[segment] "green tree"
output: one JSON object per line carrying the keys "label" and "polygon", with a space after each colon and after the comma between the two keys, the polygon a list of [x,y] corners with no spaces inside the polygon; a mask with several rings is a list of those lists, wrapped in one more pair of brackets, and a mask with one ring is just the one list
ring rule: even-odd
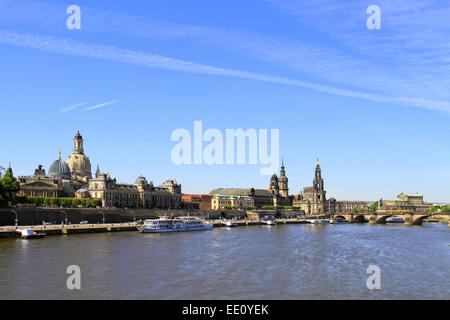
{"label": "green tree", "polygon": [[14,200],[16,199],[16,195],[18,192],[20,188],[19,184],[17,180],[10,172],[6,172],[6,174],[2,177],[1,181],[0,196],[0,206],[4,207],[9,206],[14,204]]}
{"label": "green tree", "polygon": [[72,206],[77,206],[82,204],[82,203],[81,199],[77,198],[73,198],[72,201]]}
{"label": "green tree", "polygon": [[64,198],[60,198],[59,201],[60,205],[64,207],[70,207],[72,204],[72,200],[70,199]]}
{"label": "green tree", "polygon": [[50,205],[54,206],[58,206],[59,204],[59,198],[51,198],[50,201]]}
{"label": "green tree", "polygon": [[369,211],[376,212],[378,209],[378,201],[377,201],[373,203],[372,203],[369,208],[371,210]]}
{"label": "green tree", "polygon": [[45,197],[44,200],[44,205],[46,206],[50,206],[51,202],[51,199],[47,197]]}
{"label": "green tree", "polygon": [[92,207],[96,207],[101,205],[101,200],[99,199],[92,199],[90,200],[90,204]]}

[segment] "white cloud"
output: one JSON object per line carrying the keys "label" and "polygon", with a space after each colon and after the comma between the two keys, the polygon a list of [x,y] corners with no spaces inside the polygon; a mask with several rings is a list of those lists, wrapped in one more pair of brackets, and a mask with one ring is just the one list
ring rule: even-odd
{"label": "white cloud", "polygon": [[111,104],[117,103],[117,100],[112,100],[114,101],[103,102],[105,103],[98,104],[88,107],[83,110],[88,111],[101,108]]}
{"label": "white cloud", "polygon": [[[326,43],[295,38],[272,36],[243,31],[180,24],[83,6],[83,32],[104,32],[134,38],[173,39],[181,41],[190,41],[202,46],[210,46],[233,52],[280,67],[280,71],[291,70],[299,73],[299,77],[308,78],[309,82],[231,69],[224,69],[181,60],[111,47],[76,43],[72,51],[61,47],[74,45],[71,40],[56,38],[60,45],[48,44],[43,50],[94,57],[172,70],[237,77],[299,86],[334,94],[432,109],[448,111],[450,98],[450,44],[447,40],[450,26],[447,22],[450,11],[450,5],[433,0],[376,0],[382,11],[382,30],[369,32],[365,26],[367,1],[317,0],[313,1],[293,0],[264,0],[284,13],[296,16],[314,32],[322,33],[331,40]],[[0,19],[10,24],[33,25],[54,30],[62,27],[60,10],[64,6],[51,3],[23,0],[20,5],[11,0],[0,0]],[[91,47],[95,47],[99,52],[87,54]]]}
{"label": "white cloud", "polygon": [[36,35],[28,33],[20,33],[12,31],[0,30],[0,43],[4,43],[17,46],[42,50],[50,52],[95,58],[155,68],[194,73],[241,78],[300,87],[307,88],[331,94],[370,100],[380,102],[395,103],[431,109],[450,111],[450,103],[443,101],[437,101],[429,99],[390,96],[353,90],[342,89],[337,87],[325,85],[288,78],[269,75],[239,70],[216,67],[201,64],[143,52],[123,49],[112,46],[90,44],[63,38]]}
{"label": "white cloud", "polygon": [[73,104],[69,106],[65,107],[61,109],[60,108],[60,113],[65,113],[73,110],[87,103],[83,102],[81,103],[79,103]]}

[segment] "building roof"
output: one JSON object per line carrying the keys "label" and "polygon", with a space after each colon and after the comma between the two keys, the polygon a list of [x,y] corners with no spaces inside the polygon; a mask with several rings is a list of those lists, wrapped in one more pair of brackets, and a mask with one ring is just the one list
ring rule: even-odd
{"label": "building roof", "polygon": [[[247,196],[251,196],[252,192],[252,188],[219,188],[211,191],[210,194],[214,195],[218,194],[223,195],[230,195]],[[254,195],[257,196],[262,196],[271,197],[272,195],[270,191],[265,189],[254,189]]]}
{"label": "building roof", "polygon": [[215,194],[214,196],[215,198],[228,199],[240,199],[249,200],[253,200],[253,198],[248,196],[231,195],[227,195]]}
{"label": "building roof", "polygon": [[148,182],[146,178],[142,176],[140,176],[136,179],[135,184],[136,185],[144,185],[142,186],[148,185]]}
{"label": "building roof", "polygon": [[424,195],[417,193],[402,193],[399,195],[405,195],[409,197],[421,197]]}
{"label": "building roof", "polygon": [[60,159],[56,160],[55,160],[51,165],[48,172],[49,176],[53,176],[70,177],[71,174],[70,169],[67,163],[64,161]]}

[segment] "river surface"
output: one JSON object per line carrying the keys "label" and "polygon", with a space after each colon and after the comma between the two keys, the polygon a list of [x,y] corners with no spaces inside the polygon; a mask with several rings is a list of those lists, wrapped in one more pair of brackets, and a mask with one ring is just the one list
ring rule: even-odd
{"label": "river surface", "polygon": [[[50,236],[38,240],[0,239],[0,299],[363,299],[450,299],[450,229],[446,225],[430,224],[419,226],[353,224],[349,225],[302,225],[255,226],[231,228],[219,228],[209,231],[163,234],[141,234],[137,232],[128,232]],[[66,283],[68,276],[66,270],[69,265],[78,265],[81,271],[81,290],[68,290]],[[367,269],[371,264],[380,267],[380,289],[369,290],[367,286]]]}

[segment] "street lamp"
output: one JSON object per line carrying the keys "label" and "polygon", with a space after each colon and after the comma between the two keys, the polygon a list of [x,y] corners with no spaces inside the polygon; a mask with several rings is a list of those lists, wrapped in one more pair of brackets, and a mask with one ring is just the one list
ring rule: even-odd
{"label": "street lamp", "polygon": [[18,215],[16,211],[15,210],[11,210],[14,214],[15,212],[15,229],[17,229],[19,220],[18,219]]}
{"label": "street lamp", "polygon": [[105,215],[101,210],[100,212],[103,216],[103,224],[105,224]]}
{"label": "street lamp", "polygon": [[[134,211],[130,210],[129,210],[132,214],[133,213],[134,218],[133,219],[134,223],[136,220],[136,215]],[[125,208],[126,211],[128,211],[128,209],[129,208]]]}
{"label": "street lamp", "polygon": [[68,222],[68,216],[67,212],[63,211],[60,211],[65,214],[65,223],[67,226]]}

